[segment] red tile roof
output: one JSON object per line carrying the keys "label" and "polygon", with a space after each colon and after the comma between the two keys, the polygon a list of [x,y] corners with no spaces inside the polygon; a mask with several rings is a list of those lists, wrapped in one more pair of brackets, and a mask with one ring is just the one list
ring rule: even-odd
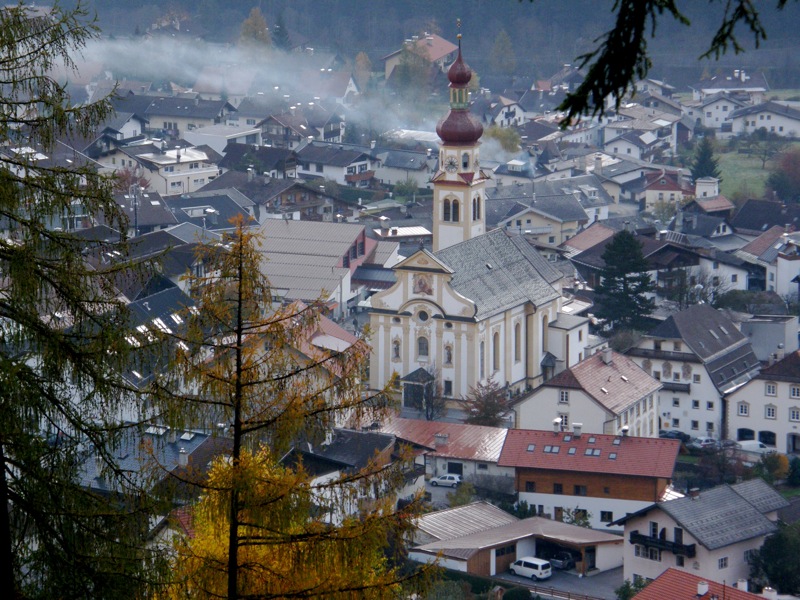
{"label": "red tile roof", "polygon": [[[679,440],[582,433],[577,439],[572,432],[512,429],[508,431],[497,465],[521,468],[589,472],[622,475],[665,478],[671,479],[680,445]],[[558,452],[544,452],[549,447],[558,447]],[[591,449],[592,455],[586,454]]]}
{"label": "red tile roof", "polygon": [[[490,462],[497,462],[508,430],[504,428],[401,418],[397,417],[390,420],[382,425],[379,432],[393,434],[399,439],[433,449],[438,456]],[[447,436],[446,443],[442,443],[442,434]],[[437,435],[440,441],[437,447]]]}
{"label": "red tile roof", "polygon": [[782,236],[785,231],[784,227],[777,225],[775,225],[741,248],[741,251],[751,254],[754,256],[759,257]]}
{"label": "red tile roof", "polygon": [[603,241],[612,237],[616,232],[614,229],[597,222],[575,235],[567,241],[562,243],[562,247],[566,247],[573,248],[577,250],[586,250],[593,247]]}
{"label": "red tile roof", "polygon": [[[669,568],[634,597],[637,600],[709,600],[714,596],[720,599],[731,600],[763,600],[763,596],[739,590],[728,585],[724,585],[674,568]],[[698,586],[699,582],[707,582],[708,590],[703,596],[698,595]]]}
{"label": "red tile roof", "polygon": [[190,539],[194,538],[196,534],[193,521],[193,506],[185,506],[177,508],[172,511],[171,516],[176,527],[179,530]]}

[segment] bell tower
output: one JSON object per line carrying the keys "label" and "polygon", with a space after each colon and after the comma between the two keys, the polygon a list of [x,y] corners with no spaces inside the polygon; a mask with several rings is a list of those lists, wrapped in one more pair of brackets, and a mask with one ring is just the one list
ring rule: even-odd
{"label": "bell tower", "polygon": [[461,34],[458,33],[458,56],[448,70],[450,110],[437,124],[436,130],[441,142],[439,150],[439,169],[432,179],[434,185],[433,202],[433,251],[435,252],[485,233],[485,183],[488,178],[480,168],[479,157],[480,138],[483,132],[483,126],[469,111],[468,86],[473,73],[461,56]]}

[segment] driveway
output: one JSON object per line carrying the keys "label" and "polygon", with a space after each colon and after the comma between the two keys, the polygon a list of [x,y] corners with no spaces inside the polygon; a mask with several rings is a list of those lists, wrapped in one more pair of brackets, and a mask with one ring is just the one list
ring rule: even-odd
{"label": "driveway", "polygon": [[506,571],[496,576],[500,580],[526,586],[536,585],[538,592],[542,597],[548,597],[542,588],[546,589],[551,588],[559,591],[580,594],[604,600],[615,600],[616,596],[614,590],[623,584],[623,571],[621,566],[617,568],[581,578],[576,572],[554,570],[552,575],[548,580],[535,582],[523,577],[512,575]]}
{"label": "driveway", "polygon": [[447,498],[448,494],[454,491],[453,487],[432,486],[429,481],[425,483],[426,491],[431,495],[431,503],[436,510],[450,507]]}

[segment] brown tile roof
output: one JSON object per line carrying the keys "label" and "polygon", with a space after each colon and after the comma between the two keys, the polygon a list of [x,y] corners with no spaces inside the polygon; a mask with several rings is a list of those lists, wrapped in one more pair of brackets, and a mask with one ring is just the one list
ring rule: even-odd
{"label": "brown tile roof", "polygon": [[793,382],[800,382],[800,351],[795,351],[781,360],[766,368],[762,369],[757,378],[763,380],[777,380]]}
{"label": "brown tile roof", "polygon": [[[413,47],[414,51],[432,62],[439,60],[456,51],[458,46],[436,34],[432,34],[427,36],[422,36],[414,43]],[[402,49],[391,53],[383,58],[384,60],[402,51]]]}
{"label": "brown tile roof", "polygon": [[552,387],[565,387],[581,389],[602,406],[616,413],[627,408],[631,403],[656,392],[661,388],[662,384],[648,374],[627,356],[611,351],[611,360],[607,365],[604,361],[602,352],[596,353],[544,383],[543,386]]}
{"label": "brown tile roof", "polygon": [[[390,420],[382,425],[380,432],[393,434],[399,439],[435,450],[435,454],[439,456],[479,461],[494,462],[498,460],[508,430],[504,428],[401,418],[397,417]],[[437,446],[438,435],[447,435],[446,443],[441,443]]]}
{"label": "brown tile roof", "polygon": [[[497,465],[520,468],[586,472],[671,479],[680,445],[680,440],[606,435],[602,434],[583,434],[576,438],[571,432],[514,429],[509,430]],[[546,447],[558,447],[557,451],[545,452]]]}
{"label": "brown tile roof", "polygon": [[593,224],[560,245],[564,248],[576,250],[580,252],[586,250],[595,246],[601,242],[610,238],[617,232],[613,229],[598,222]]}
{"label": "brown tile roof", "polygon": [[767,230],[752,241],[741,248],[740,252],[751,254],[756,257],[760,256],[781,237],[785,231],[784,227],[776,225]]}
{"label": "brown tile roof", "polygon": [[736,206],[728,199],[723,194],[708,198],[697,198],[696,201],[697,205],[702,208],[706,212],[713,212],[725,210],[733,210]]}
{"label": "brown tile roof", "polygon": [[[635,600],[662,600],[666,599],[675,600],[703,600],[715,597],[730,600],[763,600],[762,596],[736,589],[728,585],[722,584],[670,567],[635,596]],[[698,595],[698,585],[701,581],[707,583],[708,591],[702,596]]]}

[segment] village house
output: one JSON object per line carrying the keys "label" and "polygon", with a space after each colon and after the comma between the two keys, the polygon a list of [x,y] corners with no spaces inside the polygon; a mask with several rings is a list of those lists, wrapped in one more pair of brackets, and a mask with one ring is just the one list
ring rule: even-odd
{"label": "village house", "polygon": [[634,596],[634,600],[662,600],[666,598],[673,600],[711,600],[715,599],[736,600],[761,600],[765,599],[778,600],[777,592],[772,588],[764,588],[763,593],[759,595],[748,591],[748,583],[746,579],[742,579],[732,584],[726,580],[721,583],[712,580],[708,580],[691,573],[670,567]]}
{"label": "village house", "polygon": [[375,179],[376,160],[371,154],[356,147],[312,141],[296,149],[297,161],[297,176],[306,179],[321,179],[332,180],[339,184],[354,187],[369,187]]}
{"label": "village house", "polygon": [[725,92],[737,95],[751,104],[757,104],[763,101],[766,93],[770,89],[763,72],[747,72],[743,69],[733,69],[732,71],[706,78],[695,84],[689,86],[694,100],[700,100],[713,95]]}
{"label": "village house", "polygon": [[516,427],[524,429],[549,429],[558,423],[562,431],[568,431],[573,425],[586,434],[620,434],[623,427],[627,427],[630,434],[639,437],[654,437],[658,435],[658,394],[663,384],[646,373],[630,358],[606,348],[547,380],[530,394],[515,401]]}
{"label": "village house", "polygon": [[[625,430],[619,435],[589,434],[574,425],[572,430],[562,431],[560,426],[547,430],[509,429],[498,463],[500,467],[514,467],[516,474],[516,489],[520,501],[524,501],[541,516],[548,516],[556,521],[584,518],[594,529],[604,529],[625,514],[633,513],[663,499],[675,497],[671,481],[680,444],[679,440],[628,436]],[[621,523],[612,528],[622,530]]]}
{"label": "village house", "polygon": [[733,111],[728,117],[731,123],[731,130],[734,135],[745,135],[750,134],[763,127],[769,132],[788,138],[797,138],[800,133],[800,110],[790,105],[773,101],[768,101],[754,106],[746,106]]}
{"label": "village house", "polygon": [[447,64],[454,60],[458,46],[436,34],[426,34],[422,36],[414,36],[410,39],[405,41],[403,47],[383,57],[385,80],[389,80],[396,66],[402,63],[403,52],[412,52],[444,73]]}
{"label": "village house", "polygon": [[662,382],[658,405],[660,420],[659,429],[676,429],[693,436],[707,436],[721,440],[724,397],[757,375],[760,365],[747,338],[729,318],[707,304],[695,304],[671,316],[650,331],[626,354],[634,359],[643,370]]}
{"label": "village house", "polygon": [[777,510],[788,506],[788,502],[759,477],[733,485],[723,485],[704,491],[692,490],[688,496],[654,503],[617,520],[613,525],[624,525],[624,535],[627,542],[624,549],[624,578],[632,581],[654,579],[670,568],[690,573],[706,580],[734,582],[748,577],[750,572],[748,557],[762,547],[765,537],[777,531]]}
{"label": "village house", "polygon": [[778,349],[776,344],[775,353],[770,360],[770,365],[762,369],[758,375],[729,395],[726,401],[726,437],[738,441],[757,440],[783,454],[791,454],[800,453],[800,354],[796,350],[777,360],[783,354],[783,349]]}

